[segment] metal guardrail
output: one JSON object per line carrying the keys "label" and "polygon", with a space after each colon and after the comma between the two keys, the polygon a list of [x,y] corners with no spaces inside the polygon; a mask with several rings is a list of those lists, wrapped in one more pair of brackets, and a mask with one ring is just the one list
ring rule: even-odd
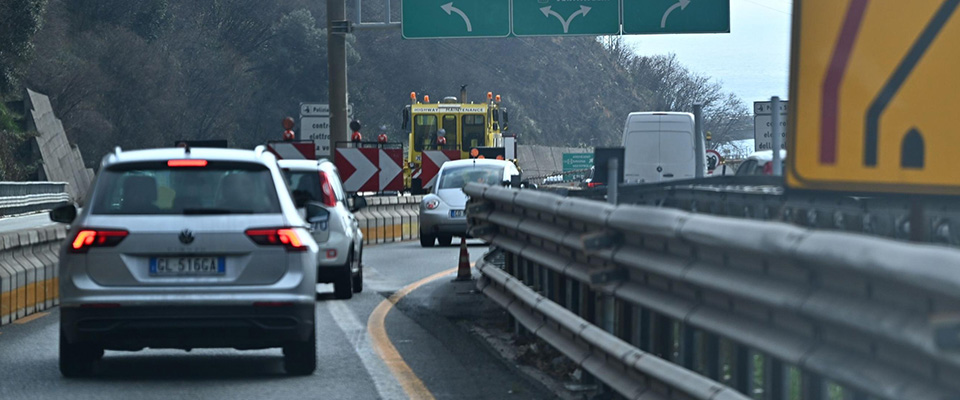
{"label": "metal guardrail", "polygon": [[61,182],[0,182],[0,216],[14,215],[51,209],[58,205],[66,203],[71,200],[66,188],[67,183]]}
{"label": "metal guardrail", "polygon": [[[673,181],[655,184],[620,185],[618,197],[620,204],[647,205],[677,209],[699,213],[767,221],[779,221],[805,227],[863,233],[887,238],[946,244],[960,248],[960,208],[958,198],[941,196],[873,195],[856,196],[845,194],[818,192],[790,191],[784,189],[782,177],[760,176],[726,176],[696,180]],[[605,200],[606,190],[601,188],[589,190],[551,190],[565,196],[598,200]]]}
{"label": "metal guardrail", "polygon": [[[552,333],[590,350],[589,357],[574,348],[560,349],[590,372],[589,362],[606,362],[607,368],[592,368],[596,377],[625,397],[637,398],[637,390],[653,391],[668,399],[677,392],[699,399],[707,379],[727,386],[746,396],[767,399],[955,399],[960,391],[960,352],[956,348],[960,338],[960,250],[938,246],[912,244],[854,234],[809,229],[785,224],[693,214],[677,210],[629,205],[618,206],[535,191],[470,185],[464,189],[472,198],[467,208],[472,235],[486,239],[506,254],[502,271],[483,262],[482,287],[521,323],[549,342]],[[694,379],[671,380],[631,367],[653,355],[700,376]],[[590,339],[581,335],[586,332],[619,338]],[[570,347],[555,339],[554,346]],[[584,323],[569,322],[575,316]]]}

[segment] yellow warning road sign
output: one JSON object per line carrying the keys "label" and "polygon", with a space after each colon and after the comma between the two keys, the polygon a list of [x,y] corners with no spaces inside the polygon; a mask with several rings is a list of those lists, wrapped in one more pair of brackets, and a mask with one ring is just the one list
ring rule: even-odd
{"label": "yellow warning road sign", "polygon": [[799,0],[794,3],[793,43],[792,48],[790,128],[788,132],[788,185],[793,188],[835,190],[854,192],[892,192],[938,194],[960,194],[960,0],[889,1],[885,0]]}

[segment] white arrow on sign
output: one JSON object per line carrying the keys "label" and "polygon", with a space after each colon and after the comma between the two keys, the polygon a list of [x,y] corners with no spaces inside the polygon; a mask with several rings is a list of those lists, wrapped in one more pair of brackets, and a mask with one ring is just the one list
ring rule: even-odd
{"label": "white arrow on sign", "polygon": [[440,6],[448,15],[452,15],[453,12],[455,12],[460,16],[461,16],[465,23],[466,24],[467,32],[472,32],[472,25],[470,20],[466,14],[460,9],[454,6],[453,7],[453,2],[451,2]]}
{"label": "white arrow on sign", "polygon": [[379,157],[380,175],[379,179],[380,183],[379,190],[384,190],[402,171],[401,167],[396,164],[395,160],[390,157],[382,148],[379,152]]}
{"label": "white arrow on sign", "polygon": [[344,184],[344,188],[348,191],[357,191],[363,186],[377,173],[378,169],[366,156],[361,153],[359,149],[340,149],[339,154],[343,156],[356,170]]}
{"label": "white arrow on sign", "polygon": [[692,0],[678,0],[678,2],[667,9],[662,18],[661,23],[661,27],[662,29],[666,27],[666,23],[669,16],[673,11],[679,8],[683,11],[689,4]]}
{"label": "white arrow on sign", "polygon": [[[548,18],[552,15],[556,17],[562,24],[564,33],[568,33],[570,24],[576,17],[581,15],[586,16],[591,9],[591,7],[585,6],[580,6],[580,10],[577,11],[572,14],[565,20],[558,12],[552,10],[552,6],[541,7],[540,9],[543,14]],[[682,0],[685,1],[690,1],[688,0]]]}

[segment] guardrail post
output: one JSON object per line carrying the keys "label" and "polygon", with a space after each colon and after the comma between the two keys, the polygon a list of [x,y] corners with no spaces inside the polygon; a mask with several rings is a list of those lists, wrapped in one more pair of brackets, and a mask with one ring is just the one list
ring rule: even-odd
{"label": "guardrail post", "polygon": [[809,372],[805,371],[802,375],[801,392],[801,398],[805,400],[820,400],[824,398],[824,384],[823,379],[819,376]]}
{"label": "guardrail post", "polygon": [[737,344],[732,345],[734,349],[733,384],[735,389],[743,394],[752,395],[751,389],[753,377],[752,370],[752,361],[749,348]]}
{"label": "guardrail post", "polygon": [[716,381],[720,381],[720,372],[721,368],[720,355],[720,338],[716,335],[704,332],[703,334],[704,348],[704,364],[705,374],[708,378]]}
{"label": "guardrail post", "polygon": [[649,353],[653,353],[652,346],[652,321],[651,312],[645,308],[641,308],[639,311],[639,321],[636,322],[639,330],[639,340],[640,344],[639,348],[643,351]]}
{"label": "guardrail post", "polygon": [[654,327],[653,332],[653,353],[664,360],[673,361],[673,323],[669,318],[661,315],[653,315],[653,322]]}
{"label": "guardrail post", "polygon": [[785,377],[785,370],[782,362],[776,358],[764,355],[764,362],[763,393],[763,399],[770,400],[788,399],[788,393],[786,392]]}
{"label": "guardrail post", "polygon": [[682,337],[681,342],[680,351],[684,368],[691,370],[696,370],[695,362],[697,353],[696,350],[696,339],[695,341],[696,334],[695,329],[691,326],[684,323],[681,327],[681,333]]}

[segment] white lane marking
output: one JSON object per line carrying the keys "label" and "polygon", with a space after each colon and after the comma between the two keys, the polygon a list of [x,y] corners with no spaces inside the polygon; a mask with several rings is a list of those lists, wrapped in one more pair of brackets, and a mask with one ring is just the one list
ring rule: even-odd
{"label": "white lane marking", "polygon": [[325,301],[324,304],[337,324],[344,333],[356,352],[374,383],[381,399],[407,399],[406,393],[370,344],[366,327],[360,322],[352,311],[347,307],[343,301]]}

